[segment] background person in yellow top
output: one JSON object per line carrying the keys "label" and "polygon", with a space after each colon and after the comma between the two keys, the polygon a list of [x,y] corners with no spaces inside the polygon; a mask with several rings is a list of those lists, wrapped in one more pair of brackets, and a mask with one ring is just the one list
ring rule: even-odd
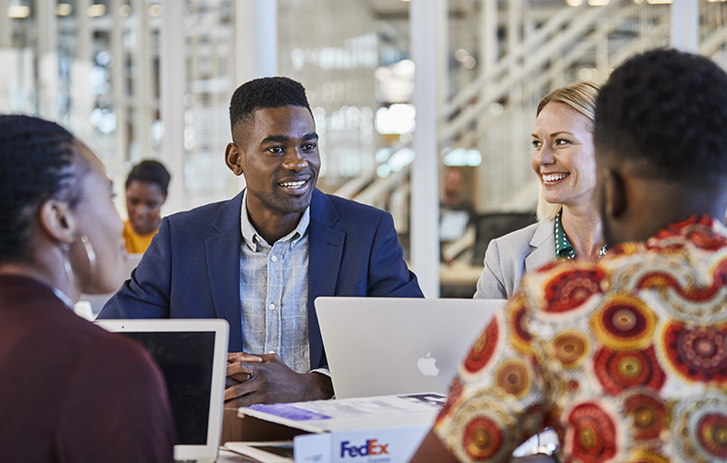
{"label": "background person in yellow top", "polygon": [[144,160],[133,167],[128,176],[125,184],[128,219],[125,223],[123,234],[125,240],[127,252],[131,254],[140,254],[145,252],[153,237],[158,231],[161,221],[160,210],[166,199],[171,176],[163,164],[153,160]]}

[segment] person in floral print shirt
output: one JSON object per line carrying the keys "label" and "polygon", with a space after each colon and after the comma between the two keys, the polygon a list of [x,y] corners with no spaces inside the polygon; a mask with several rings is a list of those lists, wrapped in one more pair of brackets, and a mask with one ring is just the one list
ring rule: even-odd
{"label": "person in floral print shirt", "polygon": [[707,58],[671,50],[655,50],[634,57],[615,69],[597,98],[595,136],[598,202],[609,254],[598,262],[556,262],[525,276],[505,312],[496,316],[477,340],[453,381],[447,402],[412,462],[507,461],[515,447],[548,425],[557,430],[561,444],[556,456],[562,461],[574,463],[623,462],[638,463],[727,462],[727,228],[720,222],[727,208],[727,74]]}

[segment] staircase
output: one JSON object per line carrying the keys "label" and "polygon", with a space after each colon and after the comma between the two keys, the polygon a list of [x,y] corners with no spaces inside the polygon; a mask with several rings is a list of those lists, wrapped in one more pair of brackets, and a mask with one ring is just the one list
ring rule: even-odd
{"label": "staircase", "polygon": [[[540,99],[553,89],[582,80],[604,82],[613,68],[632,55],[652,48],[669,46],[670,36],[670,5],[651,5],[645,0],[611,0],[606,6],[589,6],[587,0],[579,7],[565,6],[503,56],[489,69],[483,69],[477,78],[451,98],[442,108],[439,135],[441,152],[457,148],[476,149],[482,154],[477,190],[479,202],[474,205],[482,212],[533,210],[537,199],[537,181],[530,168],[530,134],[534,125],[536,108]],[[700,52],[727,67],[727,3],[700,0]],[[408,191],[409,167],[382,179],[372,173],[366,182],[355,178],[356,188],[343,188],[341,192],[380,207],[390,208],[386,198],[397,198],[397,192]],[[398,231],[403,232],[408,211],[402,211],[396,219]]]}

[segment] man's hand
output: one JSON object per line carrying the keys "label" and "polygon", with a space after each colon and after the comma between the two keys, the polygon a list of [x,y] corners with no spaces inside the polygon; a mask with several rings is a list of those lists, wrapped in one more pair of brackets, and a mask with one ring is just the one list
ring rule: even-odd
{"label": "man's hand", "polygon": [[[225,391],[225,408],[236,408],[261,403],[268,404],[273,403],[328,399],[334,394],[330,378],[325,375],[314,373],[299,374],[288,367],[277,354],[265,354],[255,356],[243,353],[228,354],[228,365],[227,369],[228,387]],[[230,385],[230,378],[241,382],[235,385]]]}
{"label": "man's hand", "polygon": [[228,367],[226,382],[226,388],[236,385],[249,379],[251,375],[248,371],[237,369],[237,373],[233,374],[230,373],[230,365],[243,362],[254,363],[260,363],[264,360],[259,356],[251,355],[244,352],[236,352],[234,353],[228,353],[227,366]]}

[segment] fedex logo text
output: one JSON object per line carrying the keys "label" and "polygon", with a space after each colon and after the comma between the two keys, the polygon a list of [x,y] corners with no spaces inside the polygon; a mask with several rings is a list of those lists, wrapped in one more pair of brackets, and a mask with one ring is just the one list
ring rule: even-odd
{"label": "fedex logo text", "polygon": [[341,442],[341,458],[343,458],[347,455],[352,458],[360,456],[388,455],[388,448],[389,444],[378,444],[376,439],[368,439],[364,445],[360,446],[350,445],[350,441],[345,441]]}

